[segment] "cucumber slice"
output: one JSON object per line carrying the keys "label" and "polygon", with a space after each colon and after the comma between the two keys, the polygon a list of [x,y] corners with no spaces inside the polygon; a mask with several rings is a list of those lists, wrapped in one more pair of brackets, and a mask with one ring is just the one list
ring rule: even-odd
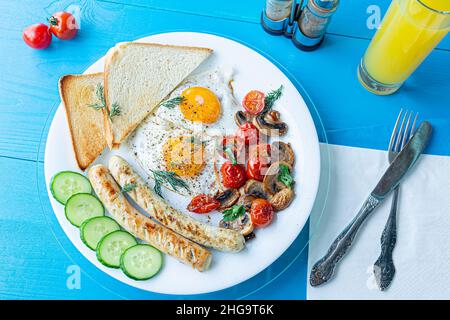
{"label": "cucumber slice", "polygon": [[163,260],[161,252],[155,248],[149,245],[143,244],[139,244],[129,248],[125,251],[121,257],[120,262],[120,266],[123,272],[129,277],[136,280],[146,280],[156,275],[160,270],[162,266]]}
{"label": "cucumber slice", "polygon": [[104,215],[104,208],[102,204],[96,197],[91,194],[85,193],[80,193],[74,195],[70,197],[66,204],[65,209],[65,214],[67,218],[74,226],[79,227],[85,221],[93,217],[98,217]]}
{"label": "cucumber slice", "polygon": [[120,259],[122,254],[129,248],[137,244],[136,239],[132,235],[127,232],[123,231],[115,231],[110,233],[103,237],[97,247],[97,257],[100,262],[106,266],[116,268],[120,268]]}
{"label": "cucumber slice", "polygon": [[80,232],[81,239],[91,250],[96,250],[98,244],[103,237],[108,234],[114,231],[120,230],[120,226],[116,221],[109,217],[105,216],[101,216],[99,217],[94,217],[87,220],[81,225]]}
{"label": "cucumber slice", "polygon": [[67,201],[72,195],[80,193],[92,193],[92,187],[88,179],[84,176],[76,172],[66,171],[62,171],[53,176],[50,183],[50,189],[53,196],[57,201],[64,205],[65,205]]}

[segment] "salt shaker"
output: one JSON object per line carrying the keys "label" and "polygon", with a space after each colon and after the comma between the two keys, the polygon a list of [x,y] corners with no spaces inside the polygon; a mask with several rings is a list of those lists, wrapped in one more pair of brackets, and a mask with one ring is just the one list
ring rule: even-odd
{"label": "salt shaker", "polygon": [[302,50],[309,51],[317,49],[323,41],[325,32],[333,14],[336,10],[340,0],[308,0],[307,4],[303,8],[297,22],[297,28],[295,28],[292,40],[296,46]]}
{"label": "salt shaker", "polygon": [[261,17],[261,22],[263,26],[266,31],[272,34],[283,34],[290,23],[292,23],[292,19],[291,16],[295,7],[294,5],[295,1],[293,0],[266,0],[266,4]]}
{"label": "salt shaker", "polygon": [[293,0],[267,0],[266,3],[265,11],[268,18],[275,21],[279,21],[284,19],[290,16]]}

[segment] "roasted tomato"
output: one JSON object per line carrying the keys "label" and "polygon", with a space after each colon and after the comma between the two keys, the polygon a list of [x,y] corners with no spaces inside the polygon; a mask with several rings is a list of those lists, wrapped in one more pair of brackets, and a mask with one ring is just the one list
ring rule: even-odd
{"label": "roasted tomato", "polygon": [[44,24],[40,23],[39,24],[35,24],[28,27],[23,31],[23,39],[28,46],[35,49],[44,49],[46,48],[51,44],[52,36],[49,30],[49,27]]}
{"label": "roasted tomato", "polygon": [[271,154],[270,149],[270,144],[258,144],[250,147],[249,155],[249,159],[247,163],[246,173],[248,179],[252,179],[257,180],[262,182],[265,174],[270,165],[270,159]]}
{"label": "roasted tomato", "polygon": [[247,122],[239,127],[237,131],[236,136],[238,139],[246,145],[254,145],[258,143],[259,139],[259,130],[251,123]]}
{"label": "roasted tomato", "polygon": [[227,188],[233,188],[237,189],[241,187],[245,184],[246,180],[246,174],[245,169],[242,165],[228,161],[223,164],[221,168],[222,180],[223,185]]}
{"label": "roasted tomato", "polygon": [[70,13],[62,11],[63,12],[58,12],[52,15],[48,20],[50,25],[50,29],[53,34],[57,37],[62,40],[69,40],[75,37],[78,31],[79,27],[76,21],[74,16]]}
{"label": "roasted tomato", "polygon": [[244,98],[242,103],[245,110],[251,114],[256,115],[258,114],[264,109],[265,105],[265,94],[262,92],[257,90],[253,90],[249,92],[248,92],[246,96]]}
{"label": "roasted tomato", "polygon": [[270,224],[273,219],[274,213],[272,206],[268,201],[264,199],[260,198],[253,200],[250,213],[252,223],[256,227],[264,227]]}
{"label": "roasted tomato", "polygon": [[200,195],[195,196],[191,201],[187,208],[190,211],[196,213],[203,214],[208,213],[216,209],[220,206],[220,202],[217,200],[212,196],[204,194],[200,194]]}

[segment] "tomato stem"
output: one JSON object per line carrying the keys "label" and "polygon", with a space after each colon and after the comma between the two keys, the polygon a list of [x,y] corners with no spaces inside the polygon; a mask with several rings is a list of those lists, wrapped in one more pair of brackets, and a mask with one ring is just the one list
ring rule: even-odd
{"label": "tomato stem", "polygon": [[50,25],[55,26],[59,25],[58,24],[58,19],[56,17],[52,16],[51,17],[47,19]]}

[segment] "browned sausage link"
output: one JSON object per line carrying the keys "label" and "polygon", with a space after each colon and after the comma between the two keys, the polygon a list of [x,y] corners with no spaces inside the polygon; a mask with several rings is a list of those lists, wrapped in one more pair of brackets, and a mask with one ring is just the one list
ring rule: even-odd
{"label": "browned sausage link", "polygon": [[102,165],[96,165],[90,169],[88,176],[95,191],[109,212],[122,227],[137,237],[151,245],[200,271],[208,269],[212,256],[209,251],[197,244],[175,233],[169,229],[156,223],[147,217],[139,213],[127,200],[122,193],[120,188],[111,175],[106,167]]}
{"label": "browned sausage link", "polygon": [[115,180],[122,186],[129,184],[134,184],[135,186],[128,194],[134,201],[152,217],[168,228],[187,238],[207,247],[226,252],[240,252],[245,246],[245,239],[238,231],[212,226],[197,220],[186,214],[177,210],[169,205],[165,200],[155,194],[142,179],[124,159],[118,156],[112,156],[109,161],[109,169]]}

